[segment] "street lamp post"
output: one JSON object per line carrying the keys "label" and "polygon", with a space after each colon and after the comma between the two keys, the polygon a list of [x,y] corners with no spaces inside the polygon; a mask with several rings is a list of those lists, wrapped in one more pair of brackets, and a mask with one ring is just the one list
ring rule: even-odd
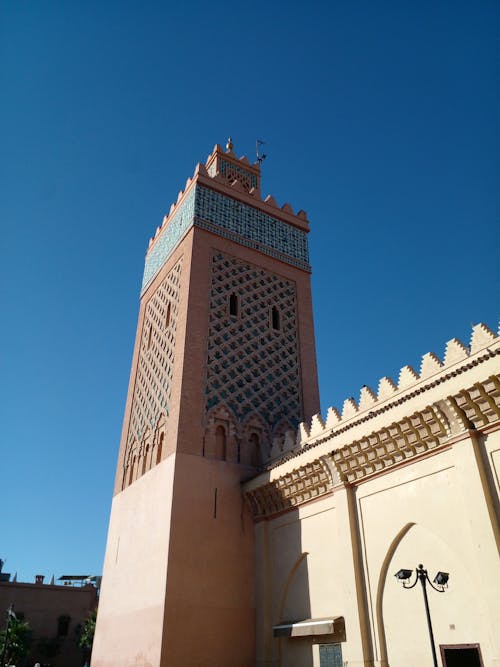
{"label": "street lamp post", "polygon": [[428,628],[433,658],[434,667],[438,667],[434,638],[426,588],[427,582],[435,590],[440,593],[444,592],[449,578],[449,573],[439,571],[431,583],[427,571],[420,563],[416,569],[416,576],[415,581],[411,584],[408,583],[412,575],[413,570],[401,569],[394,575],[398,580],[402,582],[404,588],[409,589],[414,588],[419,580],[422,588]]}

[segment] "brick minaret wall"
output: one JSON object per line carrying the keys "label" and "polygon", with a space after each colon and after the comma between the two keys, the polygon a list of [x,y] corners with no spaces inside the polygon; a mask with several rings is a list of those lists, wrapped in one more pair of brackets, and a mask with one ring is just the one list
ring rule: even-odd
{"label": "brick minaret wall", "polygon": [[307,243],[308,224],[304,211],[294,214],[288,203],[279,208],[272,197],[260,197],[260,167],[216,145],[205,166],[199,164],[151,242],[147,253],[137,332],[117,470],[92,667],[119,665],[203,665],[235,666],[233,636],[238,636],[238,666],[254,664],[254,552],[252,519],[242,499],[240,485],[270,459],[272,445],[319,410]]}

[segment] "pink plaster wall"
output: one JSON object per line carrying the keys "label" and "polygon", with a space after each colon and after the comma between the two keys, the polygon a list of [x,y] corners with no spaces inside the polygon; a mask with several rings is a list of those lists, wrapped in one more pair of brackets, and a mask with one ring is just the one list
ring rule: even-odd
{"label": "pink plaster wall", "polygon": [[91,664],[95,667],[157,667],[160,663],[165,591],[170,533],[168,528],[171,514],[175,455],[171,455],[114,498],[112,507],[95,638]]}
{"label": "pink plaster wall", "polygon": [[[214,251],[221,251],[294,281],[297,289],[297,313],[303,407],[306,420],[319,410],[309,273],[198,228],[193,228],[187,234],[142,297],[115,487],[93,657],[91,667],[171,667],[182,666],[245,667],[255,663],[254,540],[253,524],[242,499],[240,482],[255,473],[254,469],[228,462],[203,457],[206,364],[211,256]],[[163,460],[121,492],[124,455],[144,313],[148,300],[181,256],[183,261],[171,397]],[[215,488],[217,492],[217,510],[215,514]]]}
{"label": "pink plaster wall", "polygon": [[[254,664],[255,637],[254,566],[254,540],[253,523],[241,496],[240,481],[244,469],[239,465],[179,453],[176,457],[175,490],[172,511],[169,569],[165,602],[164,642],[161,665],[172,665],[216,667],[246,667]],[[217,488],[217,499],[215,508],[215,492]]]}

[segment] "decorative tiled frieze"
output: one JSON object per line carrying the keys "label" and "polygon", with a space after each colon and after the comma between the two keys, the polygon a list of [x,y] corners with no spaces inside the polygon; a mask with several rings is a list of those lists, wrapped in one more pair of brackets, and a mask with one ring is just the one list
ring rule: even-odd
{"label": "decorative tiled frieze", "polygon": [[256,208],[242,203],[237,200],[205,187],[197,186],[197,193],[195,207],[195,214],[198,219],[214,224],[247,240],[256,244],[257,248],[269,254],[268,250],[278,252],[284,261],[297,260],[304,266],[308,267],[309,259],[306,233]]}
{"label": "decorative tiled frieze", "polygon": [[189,193],[183,203],[169,220],[168,225],[149,252],[146,257],[141,294],[143,293],[158,272],[165,263],[175,248],[186,232],[193,224],[195,197],[195,189],[193,188]]}
{"label": "decorative tiled frieze", "polygon": [[229,230],[212,223],[199,219],[195,219],[195,226],[199,227],[244,246],[251,248],[269,256],[309,272],[310,268],[309,264],[293,258],[277,250],[275,250],[257,241],[254,241]]}
{"label": "decorative tiled frieze", "polygon": [[142,288],[143,293],[172,253],[187,231],[194,225],[207,230],[307,271],[310,270],[306,232],[296,228],[256,208],[242,203],[235,199],[200,185],[194,185],[184,200],[168,220],[146,257]]}

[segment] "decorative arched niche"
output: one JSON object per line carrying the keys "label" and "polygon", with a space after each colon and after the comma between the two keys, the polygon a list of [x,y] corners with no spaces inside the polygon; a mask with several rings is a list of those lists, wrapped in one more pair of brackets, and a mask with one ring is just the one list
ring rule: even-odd
{"label": "decorative arched niche", "polygon": [[285,452],[294,448],[296,443],[296,429],[293,428],[291,424],[286,418],[282,418],[274,427],[272,430],[272,446],[269,453],[269,457],[271,460],[280,456]]}
{"label": "decorative arched niche", "polygon": [[412,583],[416,567],[422,562],[432,582],[438,571],[450,572],[449,586],[443,594],[427,588],[437,653],[441,644],[455,644],[471,642],[473,637],[480,638],[487,634],[484,628],[485,619],[481,596],[477,594],[480,583],[474,579],[459,537],[453,547],[436,532],[421,524],[409,522],[397,533],[389,546],[381,568],[376,593],[376,636],[380,657],[380,667],[403,664],[407,667],[420,667],[431,662],[431,656],[427,624],[422,591],[419,582],[412,590],[405,590],[402,585],[393,575],[402,568],[413,570]]}
{"label": "decorative arched niche", "polygon": [[150,468],[161,462],[165,456],[165,443],[167,422],[165,414],[162,413],[158,418],[156,423],[152,447],[151,446],[150,464]]}
{"label": "decorative arched niche", "polygon": [[238,442],[237,435],[236,420],[231,410],[224,405],[219,405],[212,409],[207,415],[204,433],[203,450],[203,456],[220,460],[236,463],[238,460]]}
{"label": "decorative arched niche", "polygon": [[241,436],[239,458],[241,464],[258,468],[264,464],[269,458],[269,453],[270,449],[269,444],[269,429],[263,419],[257,414],[250,414],[243,423],[241,430]]}

